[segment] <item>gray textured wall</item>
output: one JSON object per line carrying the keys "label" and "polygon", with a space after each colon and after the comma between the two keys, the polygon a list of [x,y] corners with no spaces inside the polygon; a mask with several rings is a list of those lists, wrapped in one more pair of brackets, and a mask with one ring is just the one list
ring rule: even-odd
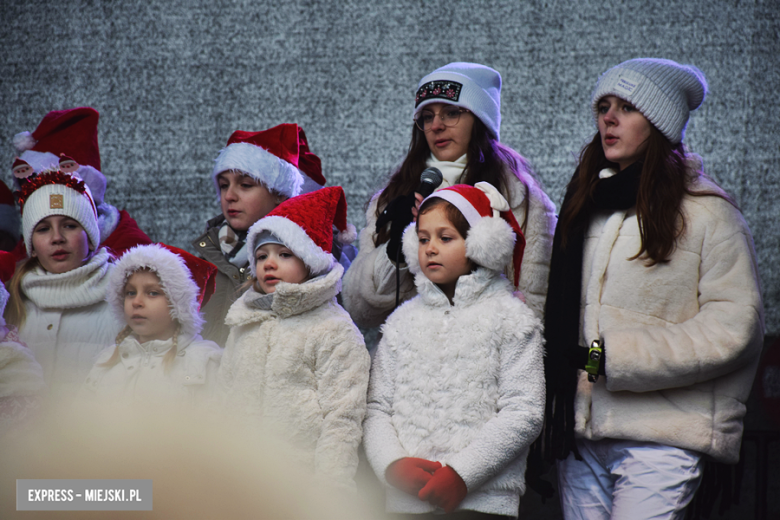
{"label": "gray textured wall", "polygon": [[[13,162],[12,135],[34,129],[46,111],[88,105],[101,112],[100,141],[103,170],[111,183],[105,200],[129,211],[153,239],[185,247],[218,208],[208,179],[211,162],[233,129],[260,130],[284,122],[297,122],[305,129],[313,150],[321,157],[329,184],[345,186],[353,223],[362,225],[364,204],[404,153],[410,134],[413,89],[424,74],[450,61],[478,61],[498,69],[504,75],[502,140],[530,159],[554,201],[560,205],[564,183],[573,172],[575,154],[594,132],[588,108],[589,94],[599,73],[626,59],[642,56],[664,57],[696,65],[707,74],[711,91],[703,107],[694,114],[685,139],[692,150],[703,155],[709,172],[737,199],[754,233],[764,291],[769,333],[780,334],[780,271],[775,260],[780,249],[780,140],[776,96],[780,89],[780,7],[777,1],[704,0],[635,2],[534,0],[523,2],[401,0],[385,4],[350,0],[326,1],[125,0],[121,2],[3,0],[0,40],[1,161]],[[10,168],[2,168],[2,179],[10,182]]]}

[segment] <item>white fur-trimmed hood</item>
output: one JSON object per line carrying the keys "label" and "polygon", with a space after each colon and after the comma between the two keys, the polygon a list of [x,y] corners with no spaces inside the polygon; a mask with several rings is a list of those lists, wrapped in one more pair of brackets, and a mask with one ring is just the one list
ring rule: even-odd
{"label": "white fur-trimmed hood", "polygon": [[199,289],[184,261],[181,257],[157,244],[149,244],[135,247],[126,252],[117,263],[109,278],[106,300],[119,320],[124,323],[126,321],[124,313],[124,287],[128,278],[138,270],[148,268],[158,276],[168,299],[171,317],[179,321],[182,328],[181,335],[192,336],[199,334],[203,326],[204,321],[200,313],[198,299]]}
{"label": "white fur-trimmed hood", "polygon": [[[495,271],[502,271],[505,265],[510,264],[512,261],[516,236],[509,224],[501,218],[484,217],[470,229],[466,238],[466,256],[479,265]],[[421,273],[418,257],[419,246],[416,229],[416,224],[412,223],[405,229],[403,239],[403,251],[410,270],[413,274]]]}

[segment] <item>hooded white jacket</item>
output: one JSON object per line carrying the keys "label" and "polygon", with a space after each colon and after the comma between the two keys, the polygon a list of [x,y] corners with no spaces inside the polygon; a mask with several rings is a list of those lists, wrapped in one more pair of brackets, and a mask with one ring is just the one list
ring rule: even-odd
{"label": "hooded white jacket", "polygon": [[[300,284],[279,283],[272,295],[260,295],[251,288],[230,307],[225,323],[231,327],[219,373],[226,408],[253,426],[259,425],[289,441],[296,449],[301,467],[313,470],[315,474],[343,487],[355,489],[353,478],[358,464],[358,446],[362,437],[362,423],[365,413],[370,359],[361,334],[346,312],[335,300],[341,287],[342,265],[336,264],[329,273]],[[252,302],[259,298],[264,300],[265,310]]]}
{"label": "hooded white jacket", "polygon": [[517,514],[520,496],[525,492],[524,476],[528,449],[541,430],[544,408],[543,344],[541,323],[528,306],[512,295],[511,283],[496,272],[480,267],[473,274],[459,277],[452,306],[442,291],[422,274],[416,276],[418,296],[405,303],[392,314],[382,328],[383,336],[373,361],[364,442],[368,459],[377,475],[387,487],[387,511],[402,513],[425,513],[434,511],[434,506],[387,484],[384,474],[391,463],[404,457],[420,457],[451,466],[466,483],[468,494],[458,509],[512,516]]}
{"label": "hooded white jacket", "polygon": [[[590,439],[612,438],[647,441],[698,451],[730,464],[738,461],[745,407],[762,349],[764,328],[763,308],[752,236],[740,212],[719,196],[685,196],[681,206],[685,219],[685,229],[668,261],[648,268],[642,259],[630,260],[640,249],[639,223],[633,210],[599,214],[592,219],[584,244],[581,346],[602,336],[605,343],[606,375],[595,384],[588,383],[586,373],[581,373],[575,402],[577,434]],[[695,191],[722,191],[710,180],[702,176],[692,187]]]}

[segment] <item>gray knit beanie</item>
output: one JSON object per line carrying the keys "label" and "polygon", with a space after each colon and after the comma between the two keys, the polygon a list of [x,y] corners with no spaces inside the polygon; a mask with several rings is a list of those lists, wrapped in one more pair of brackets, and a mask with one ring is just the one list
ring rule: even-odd
{"label": "gray knit beanie", "polygon": [[707,93],[707,84],[703,73],[693,65],[681,65],[671,60],[647,58],[639,58],[626,61],[610,69],[600,76],[592,96],[592,107],[594,118],[598,119],[597,109],[599,100],[608,95],[614,95],[631,103],[665,136],[675,145],[682,141],[690,113],[701,105]]}
{"label": "gray knit beanie", "polygon": [[415,107],[413,118],[417,116],[424,106],[433,103],[444,103],[459,106],[467,109],[483,122],[496,140],[500,140],[500,127],[501,123],[500,106],[501,76],[496,70],[480,64],[464,62],[454,62],[437,69],[420,80],[416,94]]}

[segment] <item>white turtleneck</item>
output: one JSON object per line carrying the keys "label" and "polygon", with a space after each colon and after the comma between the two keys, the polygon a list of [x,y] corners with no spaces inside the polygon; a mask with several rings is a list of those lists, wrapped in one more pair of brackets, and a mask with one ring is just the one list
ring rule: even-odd
{"label": "white turtleneck", "polygon": [[28,273],[22,280],[21,287],[26,298],[26,320],[19,332],[20,339],[28,346],[43,369],[44,379],[54,396],[69,399],[80,387],[93,364],[98,353],[107,346],[113,344],[118,333],[125,326],[115,318],[105,299],[108,277],[114,265],[109,262],[110,257],[106,249],[100,249],[87,264],[65,273],[53,274],[39,268]]}

